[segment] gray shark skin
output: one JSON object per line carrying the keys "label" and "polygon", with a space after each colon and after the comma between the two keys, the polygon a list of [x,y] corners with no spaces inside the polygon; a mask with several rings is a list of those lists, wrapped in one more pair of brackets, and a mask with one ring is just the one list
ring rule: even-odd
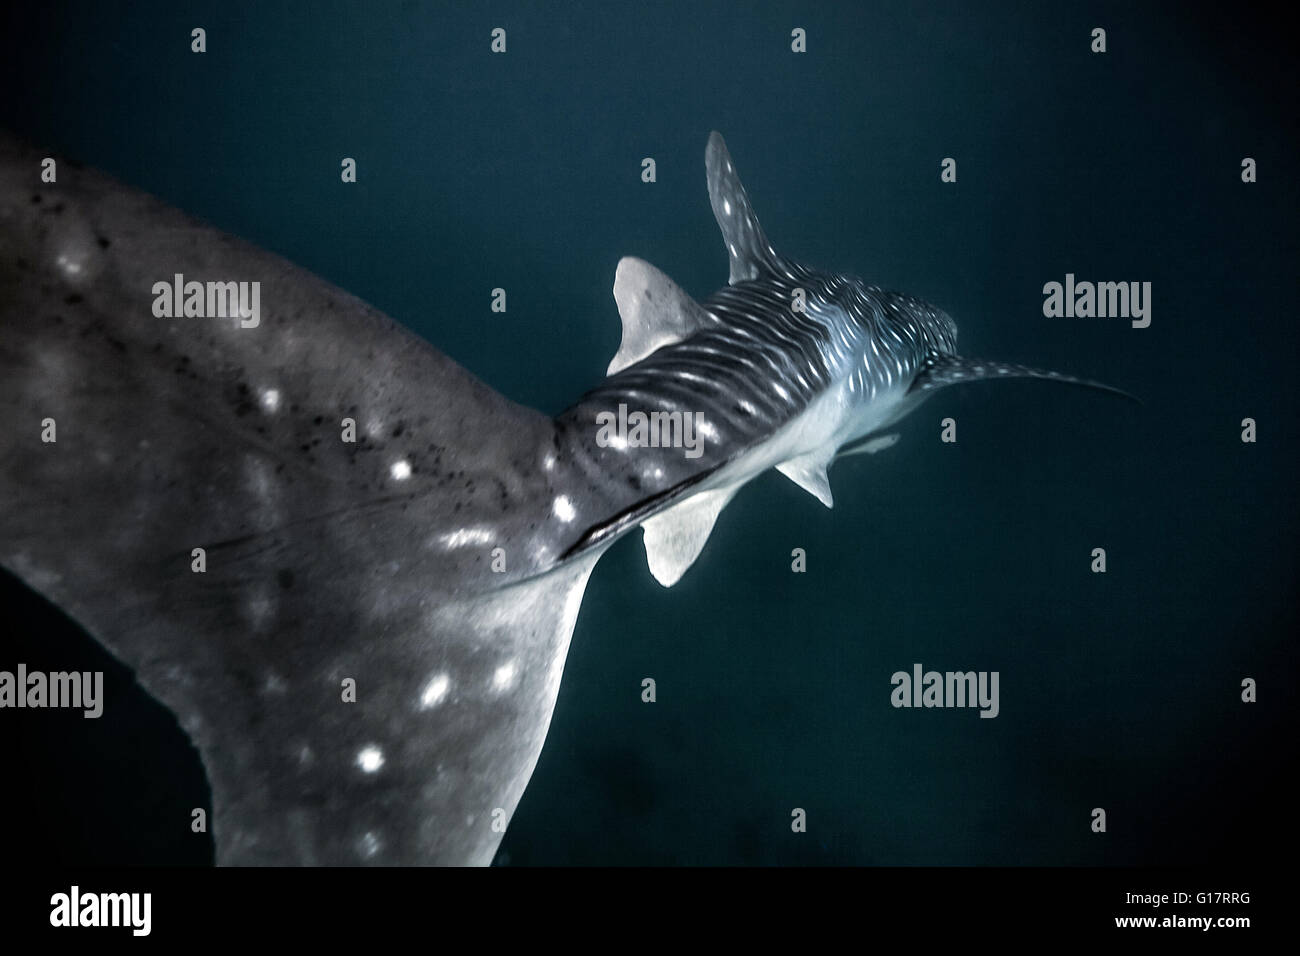
{"label": "gray shark skin", "polygon": [[[221,233],[105,176],[60,159],[57,185],[39,182],[41,152],[0,133],[0,404],[8,426],[0,438],[0,562],[61,608],[133,670],[141,686],[172,710],[199,750],[213,790],[212,832],[219,864],[489,864],[545,741],[578,608],[595,562],[617,538],[641,525],[653,576],[671,586],[700,554],[718,513],[746,481],[774,466],[830,506],[827,467],[837,454],[888,447],[887,429],[942,385],[1022,375],[1108,388],[1049,372],[957,358],[953,319],[922,301],[788,262],[766,241],[720,136],[713,134],[705,154],[710,198],[730,256],[730,285],[697,304],[652,265],[624,259],[614,284],[624,335],[607,380],[553,420],[508,401],[389,318],[282,259]],[[260,282],[261,322],[247,329],[235,318],[155,316],[151,287],[178,274],[194,280]],[[622,404],[637,411],[700,414],[702,453],[599,441],[596,417]],[[192,570],[192,549],[206,549],[206,571]],[[356,442],[341,441],[344,418],[356,421]],[[45,419],[56,422],[57,441],[41,441]],[[356,702],[344,701],[344,681],[355,681]]]}
{"label": "gray shark skin", "polygon": [[[546,417],[511,403],[374,309],[277,258],[201,225],[153,199],[61,160],[57,185],[39,184],[40,152],[0,140],[0,407],[15,426],[0,439],[0,562],[65,611],[134,671],[140,684],[175,713],[201,754],[213,791],[212,831],[218,863],[489,863],[541,750],[581,594],[595,557],[557,563],[573,532],[553,515],[554,499],[576,479],[556,464],[555,429]],[[151,284],[177,272],[195,279],[261,281],[261,318],[256,329],[218,318],[159,319],[152,314]],[[55,419],[57,442],[43,445],[37,432],[45,418]],[[357,420],[357,443],[339,441],[344,417]],[[207,549],[206,573],[190,570],[195,547]],[[495,546],[505,548],[505,573],[490,571]],[[342,702],[342,681],[356,681],[356,703]]]}

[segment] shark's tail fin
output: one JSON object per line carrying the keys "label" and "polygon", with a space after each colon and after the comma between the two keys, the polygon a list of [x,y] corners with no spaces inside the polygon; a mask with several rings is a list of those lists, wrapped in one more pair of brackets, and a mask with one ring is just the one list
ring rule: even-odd
{"label": "shark's tail fin", "polygon": [[913,382],[910,392],[924,392],[943,387],[977,381],[1013,378],[1033,378],[1089,388],[1110,393],[1141,404],[1141,400],[1125,391],[1097,381],[1005,362],[980,360],[951,355],[931,357]]}

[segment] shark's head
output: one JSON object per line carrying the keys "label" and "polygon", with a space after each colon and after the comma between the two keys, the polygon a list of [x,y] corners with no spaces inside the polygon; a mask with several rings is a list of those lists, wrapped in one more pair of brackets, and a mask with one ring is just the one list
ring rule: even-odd
{"label": "shark's head", "polygon": [[955,354],[958,329],[952,316],[928,302],[904,293],[886,291],[854,278],[852,287],[853,315],[868,331],[891,338],[915,340],[920,352],[926,356]]}

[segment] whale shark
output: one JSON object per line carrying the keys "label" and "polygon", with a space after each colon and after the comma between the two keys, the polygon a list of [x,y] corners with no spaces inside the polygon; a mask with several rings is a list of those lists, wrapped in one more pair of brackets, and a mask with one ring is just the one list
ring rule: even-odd
{"label": "whale shark", "polygon": [[634,257],[620,260],[613,290],[623,324],[621,347],[610,363],[606,381],[558,419],[570,430],[610,407],[645,407],[647,416],[696,415],[714,453],[705,469],[667,471],[663,461],[612,453],[599,459],[599,471],[615,480],[624,475],[655,494],[589,528],[566,554],[575,554],[641,526],[651,572],[662,585],[673,586],[701,553],[718,515],[744,484],[773,467],[830,509],[834,505],[827,469],[838,456],[879,452],[897,440],[884,432],[944,386],[997,379],[1039,378],[1133,397],[1103,383],[1015,364],[963,358],[956,353],[957,325],[947,313],[915,297],[874,287],[856,277],[809,268],[778,253],[765,236],[722,137],[714,131],[706,148],[707,193],[730,260],[729,285],[698,303],[655,267]]}
{"label": "whale shark", "polygon": [[[135,673],[139,685],[170,709],[198,749],[212,789],[212,835],[218,864],[490,864],[544,746],[584,589],[602,553],[639,526],[653,578],[672,587],[700,556],[720,513],[746,483],[773,468],[830,508],[829,466],[842,455],[883,452],[898,439],[889,429],[943,386],[1026,376],[1126,395],[1094,380],[957,355],[954,319],[922,300],[792,262],[769,244],[720,134],[706,145],[707,192],[729,258],[729,284],[698,302],[649,262],[621,259],[612,287],[623,337],[602,381],[553,419],[509,401],[395,321],[318,277],[94,170],[60,158],[56,183],[39,177],[45,152],[0,132],[0,403],[8,426],[0,437],[0,563],[76,621]],[[206,309],[214,287],[238,289],[231,308]],[[601,428],[616,413],[638,424],[615,435]],[[689,421],[695,454],[681,447]]]}

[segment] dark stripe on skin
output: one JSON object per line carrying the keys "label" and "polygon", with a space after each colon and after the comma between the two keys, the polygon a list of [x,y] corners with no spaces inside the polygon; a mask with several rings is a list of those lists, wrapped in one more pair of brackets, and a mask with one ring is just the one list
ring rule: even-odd
{"label": "dark stripe on skin", "polygon": [[[857,399],[866,403],[886,389],[905,389],[929,355],[955,347],[955,325],[947,315],[919,299],[865,285],[859,278],[824,273],[772,256],[766,264],[775,271],[721,289],[701,303],[710,318],[703,328],[683,341],[667,345],[601,383],[558,417],[566,466],[579,472],[591,495],[579,507],[579,518],[593,521],[566,553],[573,554],[593,545],[597,528],[603,542],[627,529],[626,516],[651,502],[665,502],[696,484],[687,480],[705,470],[709,473],[771,437],[838,381],[847,381]],[[617,449],[597,446],[597,414],[616,411],[623,404],[629,412],[701,414],[708,433],[700,460],[685,459],[680,448]],[[793,311],[795,289],[803,289],[806,312]]]}
{"label": "dark stripe on skin", "polygon": [[611,540],[635,527],[655,514],[669,507],[693,487],[697,486],[723,467],[723,463],[692,476],[665,490],[657,493],[630,507],[609,519],[587,529],[561,556],[560,560],[564,561],[604,542]]}
{"label": "dark stripe on skin", "polygon": [[[948,315],[918,298],[866,285],[861,279],[808,268],[783,257],[769,244],[720,135],[714,132],[705,153],[710,202],[729,255],[730,283],[703,301],[703,322],[684,340],[664,346],[606,380],[559,417],[560,429],[574,440],[565,446],[568,467],[575,467],[602,501],[581,517],[589,526],[565,556],[613,538],[688,494],[706,477],[774,435],[832,387],[847,386],[849,402],[865,405],[888,395],[898,415],[908,413],[934,388],[980,378],[1029,376],[1115,391],[1101,384],[1018,366],[969,363],[955,355],[957,327]],[[680,449],[597,446],[597,416],[616,413],[620,406],[647,415],[666,412],[699,417],[705,440],[695,461],[684,460]],[[800,290],[805,310],[794,310]],[[628,490],[641,495],[629,504]]]}
{"label": "dark stripe on skin", "polygon": [[[856,278],[832,275],[782,262],[782,272],[721,289],[703,302],[714,323],[682,342],[666,346],[609,379],[583,397],[582,404],[614,409],[621,403],[644,411],[702,411],[723,439],[752,446],[794,418],[841,377],[850,375],[866,400],[880,390],[909,381],[930,354],[953,347],[956,331],[947,315],[914,298],[869,287]],[[795,289],[804,289],[807,313],[792,310]]]}

